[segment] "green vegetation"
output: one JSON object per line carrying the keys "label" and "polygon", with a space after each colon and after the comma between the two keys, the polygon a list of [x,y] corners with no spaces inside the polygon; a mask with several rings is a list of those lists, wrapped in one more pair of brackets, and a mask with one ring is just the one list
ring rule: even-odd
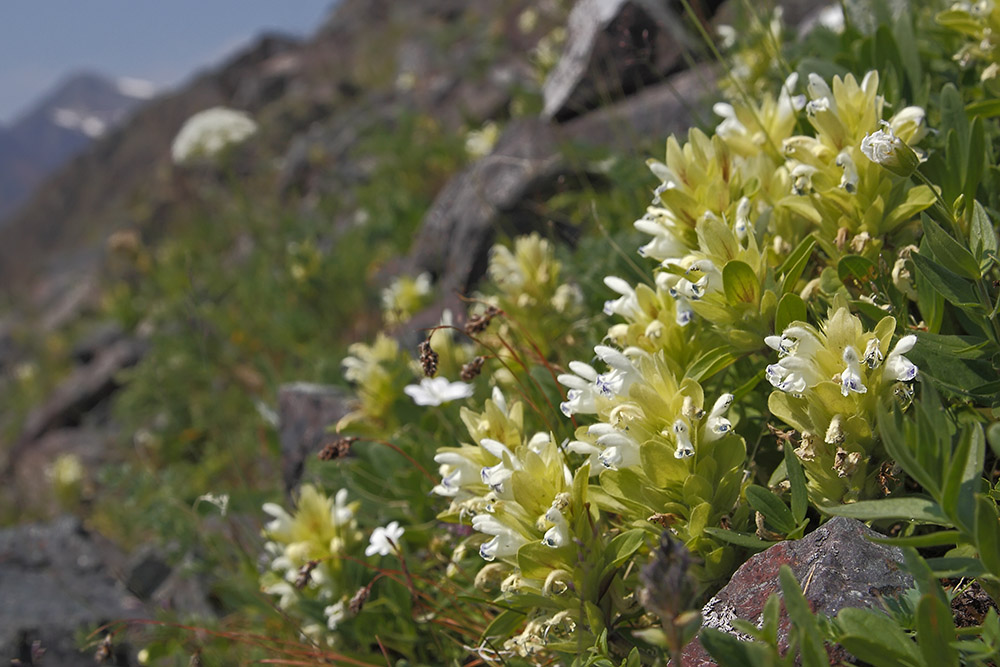
{"label": "green vegetation", "polygon": [[[1000,617],[991,610],[978,626],[956,628],[949,605],[962,579],[1000,600],[1000,259],[998,255],[1000,8],[990,3],[915,6],[892,13],[881,4],[852,3],[842,31],[819,28],[802,40],[789,39],[779,21],[749,12],[750,30],[726,48],[720,124],[670,138],[645,170],[636,156],[573,154],[584,184],[537,203],[539,217],[580,235],[572,248],[537,234],[500,239],[468,313],[448,313],[413,351],[389,337],[436,297],[427,277],[401,276],[379,293],[380,270],[404,252],[438,189],[465,161],[465,142],[421,114],[397,119],[392,133],[371,133],[355,152],[375,165],[349,202],[351,223],[330,226],[348,200],[330,195],[313,214],[293,214],[236,183],[206,192],[178,214],[165,241],[122,243],[110,265],[105,310],[149,342],[149,353],[128,375],[113,410],[127,438],[92,498],[91,522],[123,545],[159,542],[203,576],[219,619],[164,617],[140,634],[149,664],[183,664],[193,652],[208,665],[273,658],[292,664],[460,664],[472,657],[486,664],[662,665],[698,632],[700,606],[751,555],[781,540],[800,538],[834,515],[863,519],[901,548],[917,587],[880,609],[845,609],[834,619],[814,616],[790,570],[779,579],[791,628],[788,652],[777,649],[780,602],[770,599],[761,626],[733,623],[752,643],[706,629],[701,643],[723,665],[829,664],[824,645],[838,644],[872,665],[988,665],[1000,656]],[[357,400],[290,503],[280,496],[272,400],[279,384],[294,379],[350,386]],[[42,368],[59,370],[64,348],[51,341]]]}

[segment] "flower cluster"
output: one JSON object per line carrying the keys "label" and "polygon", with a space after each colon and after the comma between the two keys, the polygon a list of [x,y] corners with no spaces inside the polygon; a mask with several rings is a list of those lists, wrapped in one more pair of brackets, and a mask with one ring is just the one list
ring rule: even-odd
{"label": "flower cluster", "polygon": [[953,2],[949,9],[938,14],[936,20],[942,26],[965,36],[967,41],[953,57],[962,67],[969,67],[976,63],[986,63],[980,75],[983,81],[996,78],[1000,70],[1000,9],[994,0],[979,0],[975,2],[963,1]]}
{"label": "flower cluster", "polygon": [[878,468],[878,460],[872,458],[875,453],[875,416],[879,401],[900,397],[906,400],[913,394],[912,383],[917,379],[918,369],[905,355],[916,343],[915,335],[905,335],[891,345],[896,323],[894,318],[885,316],[872,331],[865,331],[859,319],[843,305],[831,312],[825,323],[818,329],[805,322],[793,322],[779,335],[769,336],[765,343],[778,354],[779,360],[766,368],[766,377],[775,390],[770,396],[769,407],[774,415],[800,432],[801,444],[796,451],[805,469],[814,501],[825,504],[854,500],[873,493],[875,480],[870,477]]}
{"label": "flower cluster", "polygon": [[429,303],[432,291],[430,274],[425,272],[414,278],[406,275],[398,277],[387,287],[383,289],[381,295],[383,318],[387,324],[401,324],[406,322],[416,313]]}
{"label": "flower cluster", "polygon": [[344,378],[356,386],[357,400],[355,408],[338,422],[337,430],[376,428],[390,429],[393,417],[392,406],[402,394],[403,379],[411,374],[410,361],[394,339],[380,333],[373,344],[355,343],[348,348],[350,355],[343,360]]}
{"label": "flower cluster", "polygon": [[195,114],[186,120],[173,141],[171,148],[172,159],[175,164],[187,164],[199,158],[213,158],[227,147],[244,141],[256,133],[258,127],[255,121],[245,112],[223,107],[214,107]]}
{"label": "flower cluster", "polygon": [[[556,259],[552,244],[537,233],[515,239],[513,251],[502,245],[496,245],[491,249],[488,274],[497,291],[495,295],[488,296],[485,300],[507,314],[506,320],[512,320],[518,324],[520,331],[526,333],[542,355],[547,355],[559,341],[565,338],[567,327],[582,315],[582,294],[575,284],[561,281],[562,264]],[[508,324],[501,325],[501,335],[507,338]]]}
{"label": "flower cluster", "polygon": [[299,605],[304,598],[322,603],[324,621],[321,626],[315,617],[303,627],[303,632],[314,638],[327,637],[324,629],[332,630],[344,617],[347,599],[352,592],[346,585],[344,566],[341,556],[352,551],[361,543],[362,537],[355,518],[358,504],[348,502],[346,489],[340,489],[332,499],[311,485],[304,485],[298,497],[296,509],[291,513],[275,503],[266,503],[262,509],[273,518],[264,528],[267,568],[261,579],[263,592],[279,597],[279,606],[283,609],[295,608],[306,617],[314,604]]}

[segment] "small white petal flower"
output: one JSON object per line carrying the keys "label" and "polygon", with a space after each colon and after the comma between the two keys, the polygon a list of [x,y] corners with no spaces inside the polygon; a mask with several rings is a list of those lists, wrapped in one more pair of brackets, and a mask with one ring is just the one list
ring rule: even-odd
{"label": "small white petal flower", "polygon": [[404,387],[404,391],[418,406],[438,406],[451,401],[472,396],[474,389],[472,385],[457,381],[451,382],[441,376],[433,378],[423,378],[418,385],[409,385]]}
{"label": "small white petal flower", "polygon": [[724,417],[734,399],[733,394],[725,393],[715,403],[706,421],[704,440],[710,442],[717,440],[725,435],[732,429],[732,425],[730,421]]}
{"label": "small white petal flower", "polygon": [[857,352],[851,345],[845,347],[842,358],[846,364],[846,368],[841,374],[841,391],[843,396],[848,396],[850,392],[861,393],[867,393],[867,388],[863,383],[860,373],[860,365]]}
{"label": "small white petal flower", "polygon": [[905,382],[913,381],[918,376],[918,367],[903,355],[914,347],[917,337],[911,334],[901,338],[887,357],[883,377],[887,380],[895,380]]}
{"label": "small white petal flower", "polygon": [[870,160],[884,167],[895,174],[903,176],[910,176],[919,164],[919,159],[915,152],[901,139],[895,135],[891,127],[882,120],[883,127],[875,132],[867,135],[862,140],[860,148],[863,154]]}
{"label": "small white petal flower", "polygon": [[396,550],[399,544],[400,537],[404,534],[405,530],[397,521],[393,521],[385,527],[376,527],[372,533],[369,544],[365,551],[365,556],[371,556],[377,554],[384,556],[389,554]]}
{"label": "small white petal flower", "polygon": [[880,347],[880,342],[878,338],[873,338],[868,342],[863,358],[862,356],[861,362],[866,364],[871,370],[879,366],[883,360],[883,356]]}
{"label": "small white petal flower", "polygon": [[859,179],[858,172],[855,163],[846,149],[836,157],[836,164],[844,170],[839,186],[847,192],[852,194],[856,192]]}
{"label": "small white petal flower", "polygon": [[676,439],[676,449],[674,455],[677,459],[688,458],[694,455],[694,449],[689,437],[688,428],[687,424],[682,420],[679,419],[674,422],[672,429]]}
{"label": "small white petal flower", "polygon": [[347,606],[344,600],[341,600],[334,605],[328,606],[324,609],[324,614],[327,619],[327,626],[331,631],[336,630],[337,626],[347,617]]}

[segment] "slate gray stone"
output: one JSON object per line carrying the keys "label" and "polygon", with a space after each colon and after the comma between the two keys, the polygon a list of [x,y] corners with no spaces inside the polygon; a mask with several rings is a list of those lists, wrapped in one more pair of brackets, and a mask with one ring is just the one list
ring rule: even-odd
{"label": "slate gray stone", "polygon": [[[46,651],[43,664],[64,667],[92,667],[94,648],[80,653],[75,642],[77,633],[88,633],[105,623],[149,617],[142,604],[125,590],[110,574],[103,549],[81,525],[76,518],[64,517],[45,524],[25,524],[0,531],[0,660],[20,659],[29,665],[31,643],[38,640]],[[129,652],[120,646],[116,654],[119,665],[130,665]]]}
{"label": "slate gray stone", "polygon": [[286,492],[290,492],[298,483],[304,470],[306,457],[315,455],[326,441],[331,437],[327,429],[347,413],[349,397],[339,388],[326,385],[298,382],[279,386],[278,401],[279,435],[282,454],[282,473]]}
{"label": "slate gray stone", "polygon": [[82,416],[112,394],[119,387],[116,377],[120,371],[138,362],[145,350],[145,343],[132,339],[123,339],[103,350],[89,364],[77,367],[41,404],[30,412],[20,433],[10,449],[3,470],[3,477],[8,478],[14,473],[20,459],[42,435],[51,430],[66,426],[76,426],[81,422]]}
{"label": "slate gray stone", "polygon": [[125,337],[125,332],[121,324],[115,321],[105,321],[91,327],[74,343],[71,353],[75,363],[86,364],[91,362],[104,350]]}
{"label": "slate gray stone", "polygon": [[667,74],[679,64],[682,52],[691,45],[681,20],[665,2],[654,0],[579,0],[569,15],[567,42],[559,61],[546,79],[543,88],[544,103],[543,116],[549,119],[563,120],[624,97]]}
{"label": "slate gray stone", "polygon": [[488,252],[501,221],[516,213],[516,233],[527,233],[548,224],[546,219],[527,215],[532,207],[522,205],[527,201],[555,188],[560,178],[574,172],[563,150],[568,145],[612,148],[620,155],[647,145],[651,137],[664,140],[672,133],[684,132],[707,107],[703,98],[715,79],[715,69],[710,65],[702,65],[673,75],[663,83],[648,87],[632,97],[562,124],[555,124],[539,118],[515,120],[505,129],[491,154],[471,164],[454,176],[437,195],[413,243],[407,271],[415,275],[427,270],[434,276],[440,294],[467,293],[486,270]]}
{"label": "slate gray stone", "polygon": [[[714,628],[749,640],[732,628],[732,621],[737,617],[759,625],[764,605],[771,594],[780,594],[778,575],[781,565],[790,565],[814,613],[832,617],[845,607],[880,607],[879,599],[897,597],[914,585],[912,577],[897,566],[903,559],[901,549],[871,542],[866,538],[880,536],[857,520],[837,517],[800,540],[781,542],[754,556],[741,566],[727,585],[705,605],[702,611],[703,627]],[[716,664],[696,639],[686,646],[681,660],[684,667],[705,667]],[[779,628],[779,647],[783,650],[787,647],[788,619],[783,615]],[[847,657],[845,652],[837,646],[838,657]]]}

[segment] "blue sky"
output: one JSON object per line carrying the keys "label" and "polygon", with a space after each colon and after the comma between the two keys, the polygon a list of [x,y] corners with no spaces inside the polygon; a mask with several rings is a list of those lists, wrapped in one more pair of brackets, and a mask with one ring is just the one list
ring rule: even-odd
{"label": "blue sky", "polygon": [[2,0],[0,7],[0,124],[8,123],[66,75],[79,70],[95,71],[113,76],[146,79],[160,87],[177,85],[198,70],[213,64],[266,29],[305,36],[315,31],[334,5],[336,0]]}

